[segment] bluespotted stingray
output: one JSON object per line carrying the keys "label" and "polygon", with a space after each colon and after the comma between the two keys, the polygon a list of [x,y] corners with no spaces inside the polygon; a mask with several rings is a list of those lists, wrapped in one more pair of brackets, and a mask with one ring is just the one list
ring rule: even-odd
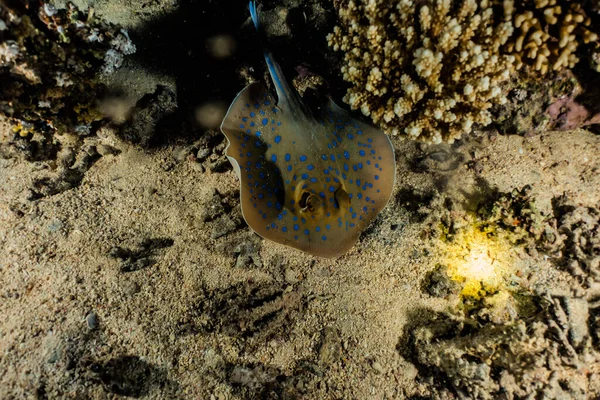
{"label": "bluespotted stingray", "polygon": [[[277,95],[277,101],[262,84],[257,82],[250,84],[239,93],[228,110],[221,127],[229,142],[226,153],[241,181],[240,197],[243,216],[250,227],[260,236],[323,258],[340,256],[351,249],[361,233],[386,205],[391,195],[395,178],[395,161],[393,148],[388,137],[381,131],[352,117],[330,100],[321,107],[318,114],[308,109],[293,88],[289,85],[269,51],[265,50],[264,55]],[[260,33],[260,22],[255,3],[251,1],[249,6],[252,21]]]}

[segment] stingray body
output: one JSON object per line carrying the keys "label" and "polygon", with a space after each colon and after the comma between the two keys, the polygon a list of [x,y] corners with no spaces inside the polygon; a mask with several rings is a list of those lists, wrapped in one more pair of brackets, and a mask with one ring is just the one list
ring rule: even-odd
{"label": "stingray body", "polygon": [[[265,51],[265,59],[277,93],[277,101],[261,83],[252,83],[240,92],[230,107],[220,128],[229,141],[226,153],[241,181],[240,193],[243,216],[250,227],[261,236],[279,243],[322,257],[336,257],[350,250],[362,231],[378,214],[390,199],[395,177],[395,161],[393,148],[388,138],[383,132],[354,118],[330,101],[322,107],[319,115],[315,115],[305,107],[294,89],[290,87],[270,52]],[[254,1],[250,2],[250,11],[255,27],[260,30],[259,18]]]}

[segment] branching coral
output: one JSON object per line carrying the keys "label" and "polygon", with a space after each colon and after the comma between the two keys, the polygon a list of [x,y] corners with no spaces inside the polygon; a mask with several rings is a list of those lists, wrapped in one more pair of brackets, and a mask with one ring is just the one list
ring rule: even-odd
{"label": "branching coral", "polygon": [[503,89],[514,71],[527,64],[542,73],[574,66],[578,59],[574,52],[580,44],[597,41],[597,35],[588,29],[590,21],[579,4],[566,0],[536,0],[533,4],[516,5],[514,1],[492,2],[488,0],[401,0],[391,3],[384,0],[350,0],[344,5],[339,4],[339,24],[328,37],[328,43],[335,50],[344,52],[343,78],[352,84],[344,99],[353,109],[359,109],[390,135],[403,135],[432,143],[451,142],[472,130],[474,124],[487,125],[491,122],[490,107],[507,102]]}
{"label": "branching coral", "polygon": [[504,50],[516,57],[516,67],[520,68],[525,63],[530,65],[542,74],[546,74],[550,70],[558,71],[564,68],[573,68],[579,60],[575,52],[581,43],[587,44],[598,40],[597,34],[592,32],[587,28],[591,25],[591,21],[579,3],[567,1],[549,0],[535,0],[535,6],[529,5],[525,6],[515,5],[513,0],[504,0],[505,21],[512,21],[515,28],[515,33]]}
{"label": "branching coral", "polygon": [[339,10],[340,24],[328,38],[329,43],[334,49],[345,52],[345,65],[342,69],[344,79],[353,84],[344,100],[354,109],[359,109],[390,134],[401,134],[435,143],[451,141],[470,131],[475,123],[486,125],[492,121],[489,111],[493,104],[506,102],[499,85],[508,80],[513,69],[514,56],[500,54],[500,49],[513,33],[512,23],[502,23],[494,27],[493,11],[488,1],[464,0],[457,9],[450,0],[435,0],[417,4],[410,0],[402,0],[394,6],[383,0],[365,0],[357,2],[350,1],[347,7]]}

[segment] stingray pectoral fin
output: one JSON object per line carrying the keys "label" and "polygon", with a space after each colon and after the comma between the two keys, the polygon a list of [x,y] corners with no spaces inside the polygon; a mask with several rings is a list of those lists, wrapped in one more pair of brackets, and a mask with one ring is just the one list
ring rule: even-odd
{"label": "stingray pectoral fin", "polygon": [[345,181],[353,180],[349,187],[356,186],[348,192],[354,194],[351,199],[356,199],[359,193],[364,192],[362,197],[369,196],[371,208],[378,212],[385,207],[391,196],[395,183],[395,156],[393,146],[388,136],[376,127],[352,117],[350,114],[330,100],[325,110],[326,116],[337,131],[336,139],[341,139],[339,148],[341,153],[339,158],[347,168]]}
{"label": "stingray pectoral fin", "polygon": [[358,239],[362,231],[374,220],[390,199],[395,183],[395,159],[393,146],[388,136],[375,127],[356,119],[331,101],[324,109],[323,124],[328,130],[329,138],[337,143],[335,158],[349,203],[347,207],[342,207],[343,213],[333,221],[328,221],[330,228],[330,235],[337,239],[335,247],[346,249],[352,246]]}
{"label": "stingray pectoral fin", "polygon": [[276,125],[272,117],[276,112],[275,101],[262,84],[252,83],[240,92],[230,107],[221,126],[221,130],[227,138],[229,143],[226,149],[226,154],[236,170],[240,179],[240,194],[243,216],[250,227],[259,234],[264,236],[268,223],[276,218],[282,208],[285,196],[282,177],[278,166],[267,155],[270,139],[275,133],[269,129]]}

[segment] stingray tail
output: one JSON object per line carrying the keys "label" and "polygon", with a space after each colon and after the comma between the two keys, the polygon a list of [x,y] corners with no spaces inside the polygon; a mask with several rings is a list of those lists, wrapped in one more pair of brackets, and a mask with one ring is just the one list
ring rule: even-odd
{"label": "stingray tail", "polygon": [[262,41],[264,50],[264,57],[277,92],[279,106],[283,109],[285,104],[290,109],[303,108],[301,103],[296,93],[287,82],[278,63],[274,59],[271,53],[265,45],[266,42],[264,33],[261,26],[258,9],[255,1],[251,0],[249,3],[249,9],[252,21]]}
{"label": "stingray tail", "polygon": [[253,22],[256,29],[260,32],[260,22],[257,9],[256,2],[252,0],[249,3],[249,9],[252,21]]}

